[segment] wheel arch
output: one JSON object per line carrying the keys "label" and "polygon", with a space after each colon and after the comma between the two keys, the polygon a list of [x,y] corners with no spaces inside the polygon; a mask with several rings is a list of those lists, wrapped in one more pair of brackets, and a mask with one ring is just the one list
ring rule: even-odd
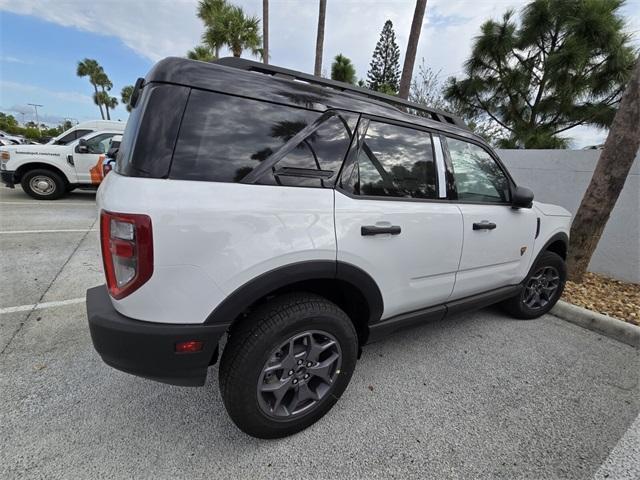
{"label": "wheel arch", "polygon": [[38,162],[30,161],[19,166],[15,171],[15,180],[17,184],[22,180],[23,175],[27,173],[28,171],[36,169],[43,169],[50,170],[60,175],[67,185],[71,183],[69,179],[67,174],[61,169],[57,166],[49,163],[43,162]]}
{"label": "wheel arch", "polygon": [[347,263],[326,260],[328,261],[306,261],[283,266],[260,275],[235,290],[207,317],[205,324],[234,324],[254,307],[264,301],[286,292],[297,291],[305,291],[318,294],[332,301],[344,310],[352,321],[358,333],[360,344],[366,343],[369,331],[369,325],[380,319],[383,311],[383,299],[379,288],[371,276],[359,268]]}
{"label": "wheel arch", "polygon": [[558,254],[563,260],[567,259],[568,248],[569,244],[569,238],[567,234],[563,232],[558,232],[550,237],[541,249],[538,255],[539,256],[546,251],[549,251]]}

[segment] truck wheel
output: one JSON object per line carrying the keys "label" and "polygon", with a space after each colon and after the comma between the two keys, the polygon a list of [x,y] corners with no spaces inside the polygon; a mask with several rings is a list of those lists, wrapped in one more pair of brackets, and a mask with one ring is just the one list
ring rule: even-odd
{"label": "truck wheel", "polygon": [[519,319],[532,319],[537,318],[546,313],[554,306],[561,296],[566,282],[566,266],[564,260],[555,253],[546,251],[537,259],[523,283],[523,288],[520,294],[503,302],[503,306],[507,312]]}
{"label": "truck wheel", "polygon": [[66,194],[66,182],[59,173],[46,169],[33,169],[22,175],[21,181],[21,185],[24,191],[33,198],[41,200],[54,200],[60,198]]}
{"label": "truck wheel", "polygon": [[220,389],[225,406],[233,422],[244,432],[257,438],[278,438],[293,434],[313,424],[328,412],[346,389],[355,367],[358,347],[357,334],[351,321],[337,305],[318,295],[306,293],[285,294],[268,302],[249,315],[238,327],[232,329],[221,359],[219,377]]}

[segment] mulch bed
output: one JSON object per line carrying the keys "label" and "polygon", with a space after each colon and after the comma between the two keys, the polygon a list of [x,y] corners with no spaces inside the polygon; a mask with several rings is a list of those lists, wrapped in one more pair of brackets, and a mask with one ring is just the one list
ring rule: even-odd
{"label": "mulch bed", "polygon": [[640,325],[640,284],[628,283],[613,279],[600,274],[586,273],[583,283],[579,284],[568,281],[563,294],[562,299],[575,305],[631,323],[635,325]]}

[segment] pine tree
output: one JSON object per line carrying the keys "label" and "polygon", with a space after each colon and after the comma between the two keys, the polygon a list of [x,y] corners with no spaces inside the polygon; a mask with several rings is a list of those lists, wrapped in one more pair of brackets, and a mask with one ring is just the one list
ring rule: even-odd
{"label": "pine tree", "polygon": [[399,87],[400,67],[399,62],[400,52],[396,40],[392,22],[388,19],[384,25],[380,38],[375,48],[368,73],[367,72],[368,86],[370,89],[387,93],[397,93]]}
{"label": "pine tree", "polygon": [[354,67],[350,59],[346,57],[339,53],[335,58],[332,64],[331,69],[331,79],[351,84],[355,84],[356,80],[356,72]]}

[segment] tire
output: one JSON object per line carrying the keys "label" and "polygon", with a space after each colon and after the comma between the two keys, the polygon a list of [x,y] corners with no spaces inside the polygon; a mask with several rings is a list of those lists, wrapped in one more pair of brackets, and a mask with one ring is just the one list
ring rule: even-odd
{"label": "tire", "polygon": [[33,198],[40,200],[54,200],[63,197],[67,192],[67,183],[63,177],[55,171],[46,169],[34,169],[28,171],[22,175],[21,182],[21,186],[26,193]]}
{"label": "tire", "polygon": [[523,289],[518,295],[505,301],[502,305],[505,310],[513,316],[519,319],[535,319],[547,313],[557,303],[563,292],[566,280],[566,265],[562,257],[553,252],[545,251],[537,259],[523,282]]}
{"label": "tire", "polygon": [[308,293],[291,293],[274,299],[260,307],[232,329],[221,359],[219,375],[220,389],[226,409],[232,420],[244,433],[259,438],[281,438],[305,429],[325,415],[339,399],[350,381],[357,360],[358,342],[356,331],[348,316],[335,304],[320,296]]}

